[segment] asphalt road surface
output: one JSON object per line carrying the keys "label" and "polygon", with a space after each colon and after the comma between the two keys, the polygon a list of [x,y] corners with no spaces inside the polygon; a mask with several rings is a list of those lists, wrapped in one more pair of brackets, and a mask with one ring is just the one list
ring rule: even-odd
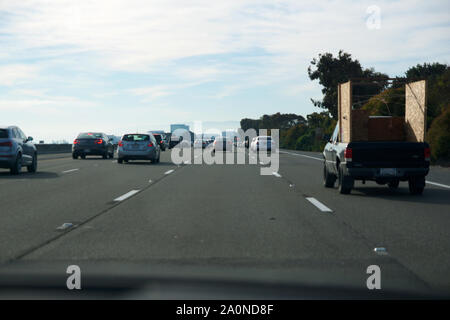
{"label": "asphalt road surface", "polygon": [[[222,165],[172,164],[170,151],[161,152],[161,163],[136,162],[120,165],[115,160],[96,157],[74,160],[68,155],[45,155],[40,158],[37,174],[24,172],[19,176],[11,176],[7,170],[0,170],[0,265],[28,262],[51,263],[55,261],[90,262],[105,261],[208,266],[267,268],[274,273],[287,273],[292,271],[313,270],[317,278],[364,287],[368,265],[380,265],[384,287],[450,292],[450,169],[432,166],[423,196],[409,195],[407,183],[401,181],[399,189],[394,191],[373,182],[356,182],[351,195],[340,195],[337,190],[322,187],[322,154],[281,150],[278,174],[260,175],[261,165]],[[374,252],[375,247],[384,247],[386,252]],[[71,223],[71,227],[57,229],[65,223]]]}

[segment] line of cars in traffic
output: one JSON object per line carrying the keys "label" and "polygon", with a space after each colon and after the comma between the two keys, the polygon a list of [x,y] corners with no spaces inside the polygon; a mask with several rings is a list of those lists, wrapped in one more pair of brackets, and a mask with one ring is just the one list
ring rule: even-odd
{"label": "line of cars in traffic", "polygon": [[78,159],[78,157],[85,159],[87,155],[99,155],[103,157],[103,159],[114,158],[115,149],[117,148],[118,163],[128,162],[130,160],[149,160],[153,163],[158,163],[160,159],[160,152],[166,150],[166,142],[162,139],[161,134],[156,134],[148,133],[144,134],[140,133],[131,133],[123,135],[116,148],[111,138],[110,139],[106,134],[99,132],[88,132],[84,133],[80,133],[73,143],[72,148],[72,155],[73,159]]}
{"label": "line of cars in traffic", "polygon": [[[72,146],[72,158],[76,159],[80,158],[85,160],[87,156],[100,156],[104,159],[113,159],[117,150],[117,159],[118,163],[128,162],[130,160],[148,160],[154,163],[159,163],[161,152],[169,148],[167,140],[159,133],[131,133],[123,135],[118,142],[113,136],[100,132],[82,132],[74,140]],[[15,126],[0,126],[0,168],[5,168],[10,169],[11,174],[19,174],[25,165],[29,172],[36,172],[38,164],[37,149],[33,142],[33,137],[27,137],[19,127]],[[202,139],[196,139],[192,145],[188,143],[187,147],[201,148],[203,149],[211,147],[214,154],[217,151],[232,151],[233,147],[242,146],[237,144],[237,139],[222,137]],[[244,145],[254,151],[265,150],[269,151],[272,150],[273,144],[271,137],[263,136],[253,138],[252,142]]]}

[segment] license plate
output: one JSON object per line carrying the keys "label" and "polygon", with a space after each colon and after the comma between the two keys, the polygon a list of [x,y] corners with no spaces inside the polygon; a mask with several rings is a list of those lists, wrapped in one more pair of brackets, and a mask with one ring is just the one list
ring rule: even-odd
{"label": "license plate", "polygon": [[85,149],[85,153],[86,151],[87,153],[91,151],[90,149]]}
{"label": "license plate", "polygon": [[397,174],[397,169],[395,168],[381,168],[380,171],[380,175],[383,176],[396,176]]}

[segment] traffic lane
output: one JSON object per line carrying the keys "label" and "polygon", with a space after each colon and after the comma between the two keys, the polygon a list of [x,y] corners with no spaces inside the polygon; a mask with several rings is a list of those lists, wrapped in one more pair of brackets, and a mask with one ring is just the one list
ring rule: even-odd
{"label": "traffic lane", "polygon": [[[426,179],[429,185],[438,186],[442,184],[441,188],[450,189],[450,167],[445,167],[432,165]],[[323,154],[319,152],[310,152],[281,149],[280,153],[288,154],[300,157],[302,157],[318,161],[321,160],[323,161]]]}
{"label": "traffic lane", "polygon": [[407,182],[401,182],[398,190],[391,191],[387,186],[379,185],[369,181],[364,185],[360,182],[355,182],[355,187],[350,195],[339,195],[337,188],[331,189],[323,187],[323,162],[304,157],[280,154],[280,174],[293,183],[300,193],[305,193],[316,198],[334,211],[334,215],[358,234],[368,239],[373,247],[386,247],[390,255],[434,287],[443,287],[446,291],[450,286],[450,279],[447,274],[450,267],[450,239],[449,235],[450,225],[450,202],[449,191],[443,188],[427,185],[422,196],[414,196],[409,194]]}
{"label": "traffic lane", "polygon": [[114,205],[114,200],[132,190],[141,189],[163,177],[165,172],[177,167],[170,162],[170,155],[166,153],[161,153],[161,164],[149,164],[149,162],[133,162],[121,165],[110,159],[88,158],[85,160],[60,159],[58,163],[66,161],[74,171],[58,168],[38,172],[23,180],[24,174],[17,177],[16,183],[9,183],[0,185],[0,191],[2,195],[2,213],[0,217],[0,262],[12,259],[60,234],[56,229],[64,223],[79,223]]}
{"label": "traffic lane", "polygon": [[102,261],[144,262],[150,264],[172,263],[180,265],[193,264],[207,266],[219,265],[224,266],[247,265],[255,268],[268,267],[276,273],[282,273],[288,270],[301,270],[308,265],[329,281],[346,280],[347,284],[365,288],[367,276],[366,270],[369,265],[376,264],[384,267],[384,287],[423,288],[423,283],[390,258],[377,256],[365,240],[355,236],[347,227],[330,214],[324,214],[311,205],[304,197],[295,192],[281,179],[274,176],[261,176],[258,165],[190,165],[172,173],[158,184],[143,191],[97,218],[24,257],[25,261],[71,261],[75,263]]}
{"label": "traffic lane", "polygon": [[22,172],[18,175],[11,175],[9,169],[0,168],[0,185],[5,184],[9,184],[26,180],[33,179],[39,179],[50,178],[54,175],[50,173],[53,171],[57,172],[56,168],[61,168],[72,167],[73,165],[72,159],[70,154],[47,154],[42,156],[38,154],[38,167],[36,173],[29,173],[26,167],[22,167]]}
{"label": "traffic lane", "polygon": [[48,160],[65,158],[67,159],[72,158],[72,154],[70,153],[38,153],[38,161],[43,161]]}

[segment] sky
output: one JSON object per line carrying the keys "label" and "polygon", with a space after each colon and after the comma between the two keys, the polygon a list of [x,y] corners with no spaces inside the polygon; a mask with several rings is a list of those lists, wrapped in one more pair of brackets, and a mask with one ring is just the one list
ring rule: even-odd
{"label": "sky", "polygon": [[391,76],[402,76],[409,67],[424,62],[450,63],[450,1],[359,1],[203,0],[125,0],[74,0],[0,0],[0,125],[18,125],[26,134],[47,142],[63,140],[72,141],[80,131],[98,131],[118,135],[128,132],[169,129],[171,123],[184,123],[192,125],[196,121],[202,121],[204,130],[214,128],[221,130],[238,128],[241,118],[258,118],[264,114],[293,113],[304,115],[322,110],[313,106],[310,99],[322,98],[320,84],[308,78],[307,69],[312,59],[325,51],[336,55],[340,49],[352,54],[365,68],[372,67]]}

